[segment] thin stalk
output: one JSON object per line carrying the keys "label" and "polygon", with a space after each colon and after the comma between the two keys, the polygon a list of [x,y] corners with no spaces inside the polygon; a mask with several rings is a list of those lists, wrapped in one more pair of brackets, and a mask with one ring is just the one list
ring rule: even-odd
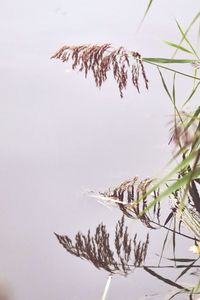
{"label": "thin stalk", "polygon": [[107,295],[110,285],[112,277],[112,275],[109,275],[107,280],[106,285],[104,289],[104,290],[101,300],[106,300]]}
{"label": "thin stalk", "polygon": [[144,58],[141,60],[145,63],[146,63],[156,66],[160,68],[162,68],[167,70],[181,75],[187,77],[198,80],[200,81],[200,78],[198,77],[196,77],[186,73],[178,71],[178,70],[167,67],[164,66],[156,63],[152,62],[149,61]]}

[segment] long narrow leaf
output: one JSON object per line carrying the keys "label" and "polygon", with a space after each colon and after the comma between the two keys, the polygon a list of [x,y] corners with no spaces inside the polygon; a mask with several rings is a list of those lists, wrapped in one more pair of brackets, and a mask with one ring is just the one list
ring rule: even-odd
{"label": "long narrow leaf", "polygon": [[184,107],[191,99],[197,90],[200,84],[200,82],[198,82],[196,86],[193,88],[192,92],[188,98],[184,103],[182,107]]}
{"label": "long narrow leaf", "polygon": [[153,276],[162,281],[165,282],[165,283],[177,288],[182,290],[189,291],[188,289],[178,284],[171,280],[164,277],[163,277],[157,273],[147,267],[144,267],[145,272],[146,271]]}
{"label": "long narrow leaf", "polygon": [[[190,153],[186,159],[185,159],[180,163],[171,171],[165,176],[155,184],[154,183],[153,187],[146,192],[146,196],[150,195],[153,192],[158,188],[164,183],[166,183],[169,179],[170,178],[182,169],[184,168],[196,157],[197,151],[194,151]],[[155,203],[154,204],[159,200],[157,200],[159,197],[161,200],[162,196],[160,197],[160,196],[155,199]],[[135,205],[136,203],[134,200],[131,204],[131,205]],[[142,198],[141,196],[137,202],[142,200]]]}
{"label": "long narrow leaf", "polygon": [[[200,174],[200,167],[198,167],[192,172],[190,172],[186,175],[180,179],[178,179],[175,183],[170,186],[165,190],[156,198],[145,208],[141,214],[142,215],[146,213],[148,211],[154,206],[156,202],[161,200],[162,199],[167,197],[173,193],[175,191],[179,189],[187,184],[188,184],[188,180],[191,180],[199,176]],[[191,177],[191,173],[193,173],[192,178]]]}
{"label": "long narrow leaf", "polygon": [[155,58],[149,57],[151,58],[146,57],[142,59],[144,60],[143,61],[155,62],[156,63],[171,64],[175,64],[173,63],[177,64],[190,63],[199,63],[200,61],[199,59],[176,59],[160,58]]}
{"label": "long narrow leaf", "polygon": [[146,17],[148,13],[153,2],[153,0],[149,0],[148,5],[146,9],[143,17],[139,25],[138,30],[140,29],[142,24],[144,21],[144,20]]}
{"label": "long narrow leaf", "polygon": [[[197,20],[200,18],[200,12],[198,12],[193,19],[184,33],[185,35],[186,37],[188,33]],[[176,49],[172,57],[173,59],[178,51],[178,49]],[[184,38],[182,37],[179,43],[180,46],[184,40]]]}
{"label": "long narrow leaf", "polygon": [[188,53],[193,54],[193,52],[179,45],[168,41],[164,41],[166,44],[172,47],[174,47],[180,50]]}
{"label": "long narrow leaf", "polygon": [[181,258],[174,258],[176,259],[172,258],[165,258],[170,261],[183,262],[194,262],[197,261],[193,259]]}
{"label": "long narrow leaf", "polygon": [[179,29],[180,33],[181,33],[183,38],[189,46],[191,49],[193,53],[197,58],[198,60],[199,58],[199,57],[197,53],[192,45],[188,39],[186,35],[183,31],[180,25],[176,19],[176,23]]}
{"label": "long narrow leaf", "polygon": [[161,79],[162,83],[165,90],[171,101],[173,102],[172,97],[167,87],[167,85],[161,72],[159,68],[158,69]]}
{"label": "long narrow leaf", "polygon": [[190,270],[197,260],[195,260],[189,265],[187,265],[189,266],[185,268],[176,279],[175,281],[177,281],[179,279]]}
{"label": "long narrow leaf", "polygon": [[[171,72],[174,72],[183,76],[197,80],[200,80],[200,78],[198,77],[196,77],[190,74],[188,74],[184,72],[182,72],[178,70],[167,67],[161,64],[162,63],[167,63],[165,62],[170,63],[165,60],[167,59],[158,58],[160,59],[154,58],[142,58],[143,62],[150,64],[154,66],[156,66],[160,68],[162,68]],[[194,60],[192,61],[187,61],[187,63],[193,63],[198,62],[200,61],[196,61]],[[159,60],[160,62],[158,63],[155,61]],[[184,62],[186,62],[185,59]],[[179,61],[180,63],[180,60]]]}

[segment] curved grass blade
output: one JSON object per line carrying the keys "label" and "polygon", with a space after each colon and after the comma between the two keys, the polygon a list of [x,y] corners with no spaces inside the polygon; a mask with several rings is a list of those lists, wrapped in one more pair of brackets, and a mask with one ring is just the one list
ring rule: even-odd
{"label": "curved grass blade", "polygon": [[182,291],[179,291],[177,292],[171,296],[168,300],[170,300],[177,296],[178,295],[182,293]]}

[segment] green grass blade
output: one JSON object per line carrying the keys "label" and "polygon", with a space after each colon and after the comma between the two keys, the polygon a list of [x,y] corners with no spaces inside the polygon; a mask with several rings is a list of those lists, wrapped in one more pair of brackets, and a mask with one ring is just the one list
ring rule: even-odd
{"label": "green grass blade", "polygon": [[177,113],[181,121],[182,119],[178,110],[177,105],[176,107],[176,102],[175,97],[176,99],[175,92],[175,81],[176,73],[174,73],[173,82],[173,87],[172,96],[170,93],[167,87],[167,85],[165,81],[161,71],[160,70],[158,66],[158,70],[161,78],[162,83],[164,88],[172,103],[173,103],[174,109]]}
{"label": "green grass blade", "polygon": [[[196,178],[200,175],[200,167],[196,167],[196,168],[197,169],[193,170],[186,175],[179,179],[173,184],[166,189],[156,198],[145,208],[141,214],[142,215],[144,214],[152,208],[156,203],[157,202],[164,198],[168,197],[169,196],[174,192],[184,186],[188,184],[188,180],[189,181]],[[192,173],[192,177],[191,175]]]}
{"label": "green grass blade", "polygon": [[191,49],[193,53],[197,58],[198,60],[199,58],[199,57],[197,53],[192,45],[188,39],[186,35],[183,31],[180,25],[176,19],[176,23],[179,29],[180,33],[181,33],[183,38],[189,46]]}
{"label": "green grass blade", "polygon": [[[146,63],[150,64],[154,66],[159,67],[163,69],[167,70],[171,72],[174,72],[183,76],[194,79],[199,80],[200,80],[200,78],[199,77],[195,77],[192,75],[182,72],[181,71],[170,68],[160,64],[163,63],[170,63],[169,60],[170,59],[160,58],[143,58],[142,61]],[[195,63],[200,61],[198,60],[175,60],[178,61],[180,64],[181,62],[179,61],[184,61],[184,63]],[[175,63],[174,60],[173,63]],[[159,61],[158,63],[156,62]]]}
{"label": "green grass blade", "polygon": [[197,41],[197,48],[199,51],[200,39],[200,23],[198,27]]}
{"label": "green grass blade", "polygon": [[149,0],[148,5],[146,9],[143,17],[139,25],[138,30],[139,32],[139,30],[141,27],[141,26],[145,19],[150,9],[153,2],[153,0]]}
{"label": "green grass blade", "polygon": [[[184,167],[188,167],[189,163],[195,158],[198,152],[199,151],[192,151],[188,156],[188,157],[183,160],[173,169],[165,176],[163,178],[153,185],[153,187],[147,191],[145,195],[148,196],[165,183],[174,175],[178,173],[180,170],[186,168]],[[164,197],[167,195],[164,195],[163,194],[165,192],[166,194],[166,190],[163,192],[163,193],[158,196],[160,197],[155,198],[155,200],[150,203],[150,208],[149,206],[141,213],[143,214],[152,207],[153,207],[153,205]],[[136,201],[134,201],[129,205],[133,206],[139,202],[143,199],[142,196]],[[176,186],[175,189],[168,193],[167,196],[171,193],[175,190],[176,190]],[[176,180],[175,184],[177,182]]]}
{"label": "green grass blade", "polygon": [[191,64],[194,63],[198,63],[200,62],[199,58],[198,60],[196,59],[176,59],[160,58],[148,58],[146,57],[142,59],[145,62],[152,62],[166,64],[172,64],[177,63],[175,64],[191,63]]}
{"label": "green grass blade", "polygon": [[180,50],[188,53],[193,54],[193,52],[177,44],[169,42],[170,41],[165,41],[163,42],[172,47],[174,47]]}
{"label": "green grass blade", "polygon": [[193,116],[192,115],[191,119],[186,126],[185,129],[188,129],[197,118],[199,116],[200,112],[200,107],[199,105],[195,112]]}
{"label": "green grass blade", "polygon": [[[184,33],[185,35],[186,37],[188,33],[197,20],[200,18],[200,12],[198,12],[193,19]],[[172,56],[172,58],[174,58],[176,54],[178,51],[178,50],[177,48]],[[184,40],[184,38],[182,37],[179,43],[180,46]]]}
{"label": "green grass blade", "polygon": [[161,72],[159,68],[158,69],[161,79],[162,83],[165,90],[171,101],[173,102],[172,96],[171,95],[167,87],[167,85]]}
{"label": "green grass blade", "polygon": [[200,82],[198,82],[192,91],[192,92],[188,98],[184,103],[182,107],[183,107],[190,101],[197,90],[200,84]]}

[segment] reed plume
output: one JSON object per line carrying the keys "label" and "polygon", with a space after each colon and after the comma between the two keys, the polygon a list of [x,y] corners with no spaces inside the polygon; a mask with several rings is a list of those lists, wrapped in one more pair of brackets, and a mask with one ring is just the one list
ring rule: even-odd
{"label": "reed plume", "polygon": [[123,92],[127,86],[128,77],[130,76],[132,83],[136,88],[139,93],[139,77],[141,73],[146,87],[148,90],[148,80],[145,71],[141,56],[138,52],[127,52],[124,47],[120,47],[116,49],[111,46],[111,44],[104,44],[100,45],[66,45],[59,49],[51,58],[59,59],[64,62],[72,61],[72,70],[77,69],[85,74],[86,78],[90,70],[95,80],[96,86],[100,88],[107,79],[107,75],[109,71],[112,71],[113,76],[118,86],[121,98],[123,96]]}

